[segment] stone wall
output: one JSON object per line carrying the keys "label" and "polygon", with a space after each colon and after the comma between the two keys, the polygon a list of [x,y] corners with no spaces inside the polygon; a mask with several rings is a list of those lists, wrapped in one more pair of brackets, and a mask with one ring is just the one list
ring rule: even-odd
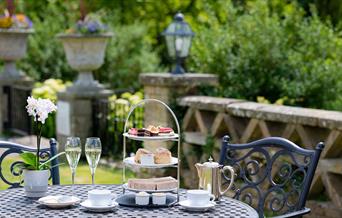
{"label": "stone wall", "polygon": [[218,156],[221,143],[221,137],[227,134],[230,135],[234,143],[244,143],[270,136],[278,136],[286,138],[307,149],[314,149],[315,145],[321,141],[325,142],[325,147],[320,160],[311,189],[311,196],[326,194],[333,207],[342,214],[342,179],[342,112],[312,109],[295,107],[264,104],[235,99],[200,96],[188,96],[179,99],[177,103],[188,108],[183,121],[182,129],[184,134],[183,153],[186,159],[188,171],[184,170],[185,177],[193,179],[188,179],[188,186],[196,187],[197,175],[194,165],[197,162],[206,160],[210,154],[202,153],[202,157],[198,157],[193,153],[198,147],[206,145],[209,136],[214,137],[215,145],[213,152],[214,159],[218,161]]}
{"label": "stone wall", "polygon": [[[145,99],[157,99],[161,101],[170,106],[170,105],[175,104],[177,98],[182,96],[189,95],[196,93],[196,89],[200,86],[214,86],[218,84],[218,79],[216,75],[208,74],[187,73],[178,75],[174,75],[169,73],[142,73],[139,78],[140,82],[144,87],[144,91]],[[169,112],[165,107],[159,104],[154,103],[150,104],[146,104],[144,112],[144,122],[146,126],[151,125],[156,125],[176,127],[174,121]],[[149,141],[144,143],[145,147],[150,150],[153,150],[160,146],[165,147],[170,147],[171,143]]]}

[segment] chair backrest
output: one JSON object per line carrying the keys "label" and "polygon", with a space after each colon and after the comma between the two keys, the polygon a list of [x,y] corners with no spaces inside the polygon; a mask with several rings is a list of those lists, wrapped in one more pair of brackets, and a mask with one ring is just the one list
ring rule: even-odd
{"label": "chair backrest", "polygon": [[[22,172],[17,170],[15,167],[23,162],[17,158],[9,157],[13,154],[19,154],[25,152],[36,152],[36,149],[34,148],[6,141],[0,141],[0,179],[10,187],[8,188],[16,188],[21,186],[22,180],[21,176]],[[40,155],[43,159],[42,161],[46,160],[46,158],[51,157],[57,154],[57,143],[55,139],[50,139],[50,147],[48,148],[41,149]],[[58,158],[51,161],[51,166],[57,166],[51,168],[51,172],[52,184],[56,185],[60,183],[58,162]]]}
{"label": "chair backrest", "polygon": [[[316,149],[312,150],[303,149],[292,142],[286,139],[278,137],[272,137],[266,138],[245,144],[229,144],[229,136],[224,136],[220,156],[220,164],[233,166],[237,175],[234,185],[233,197],[250,205],[258,211],[260,217],[282,215],[305,208],[306,200],[318,162],[321,152],[324,147],[323,143],[317,144]],[[223,178],[229,181],[229,177],[224,175]]]}

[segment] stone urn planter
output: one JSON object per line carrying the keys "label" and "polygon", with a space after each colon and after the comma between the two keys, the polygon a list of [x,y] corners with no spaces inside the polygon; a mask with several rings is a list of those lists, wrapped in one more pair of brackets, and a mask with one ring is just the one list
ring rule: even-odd
{"label": "stone urn planter", "polygon": [[47,192],[48,186],[48,181],[50,173],[50,171],[48,170],[25,170],[23,171],[24,179],[24,187],[26,196],[32,198],[39,198],[45,196]]}
{"label": "stone urn planter", "polygon": [[0,29],[0,59],[4,61],[4,72],[0,74],[0,79],[4,78],[9,79],[18,79],[24,77],[24,73],[17,70],[15,62],[25,56],[27,48],[27,39],[29,35],[35,31],[32,29]]}
{"label": "stone urn planter", "polygon": [[79,34],[59,34],[57,37],[62,41],[66,55],[67,60],[71,68],[78,71],[78,76],[72,87],[69,87],[67,91],[72,92],[98,92],[104,89],[104,88],[98,81],[94,80],[92,72],[93,71],[101,67],[104,62],[105,51],[108,41],[114,34],[109,33],[104,34],[85,35]]}

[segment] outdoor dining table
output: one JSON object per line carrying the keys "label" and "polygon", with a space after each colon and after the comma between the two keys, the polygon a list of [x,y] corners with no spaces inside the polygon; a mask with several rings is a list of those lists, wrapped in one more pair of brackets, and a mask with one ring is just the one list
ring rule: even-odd
{"label": "outdoor dining table", "polygon": [[[40,205],[36,200],[25,197],[24,188],[17,188],[0,191],[0,217],[33,217],[37,218],[54,217],[62,218],[79,217],[144,217],[148,218],[157,217],[204,217],[245,218],[257,218],[258,214],[253,208],[246,204],[237,200],[226,197],[223,197],[214,209],[203,212],[191,212],[183,209],[177,205],[165,208],[145,208],[127,207],[119,206],[112,211],[103,213],[97,213],[89,212],[80,205],[76,205],[69,208],[57,209],[51,209],[43,205]],[[122,189],[120,185],[75,185],[74,188],[73,193],[81,199],[82,201],[87,199],[87,191],[94,189],[108,189],[113,191],[118,196],[122,194]],[[68,185],[55,185],[48,188],[48,195],[71,195],[73,189]],[[181,200],[185,198],[186,190],[182,189],[180,191],[180,198]]]}

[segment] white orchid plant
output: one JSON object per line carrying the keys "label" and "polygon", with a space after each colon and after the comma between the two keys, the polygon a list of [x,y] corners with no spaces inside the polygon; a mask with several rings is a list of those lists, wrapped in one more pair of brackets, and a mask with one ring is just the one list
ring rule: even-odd
{"label": "white orchid plant", "polygon": [[49,114],[55,112],[57,109],[56,105],[52,101],[48,99],[43,99],[39,98],[37,99],[33,97],[28,97],[27,104],[26,108],[29,115],[33,117],[35,122],[35,129],[37,137],[37,150],[35,154],[29,152],[21,153],[20,155],[24,162],[22,168],[32,170],[44,170],[49,168],[49,163],[54,159],[65,153],[63,152],[58,154],[46,161],[41,164],[40,157],[40,151],[41,137],[42,129],[46,119],[48,118]]}

